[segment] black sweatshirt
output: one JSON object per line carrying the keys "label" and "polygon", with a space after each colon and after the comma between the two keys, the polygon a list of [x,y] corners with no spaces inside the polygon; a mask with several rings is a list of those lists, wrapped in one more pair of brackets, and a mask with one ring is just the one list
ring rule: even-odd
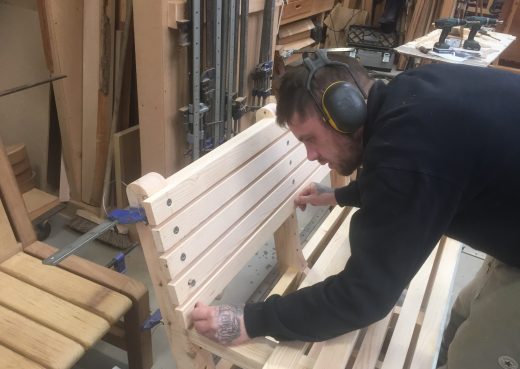
{"label": "black sweatshirt", "polygon": [[388,313],[443,234],[450,236],[513,266],[520,267],[520,76],[492,69],[444,64],[429,65],[402,73],[387,85],[377,82],[371,89],[368,100],[368,118],[364,130],[363,170],[357,181],[335,191],[338,204],[361,207],[352,218],[350,229],[351,256],[342,272],[319,283],[284,297],[272,296],[264,302],[246,305],[244,315],[246,329],[250,337],[272,336],[281,340],[321,341],[366,326],[382,318]]}

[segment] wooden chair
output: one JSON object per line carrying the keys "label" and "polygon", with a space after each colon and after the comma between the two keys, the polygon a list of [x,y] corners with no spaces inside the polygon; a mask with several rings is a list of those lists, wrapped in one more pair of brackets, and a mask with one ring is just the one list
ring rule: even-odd
{"label": "wooden chair", "polygon": [[383,320],[363,330],[350,333],[328,341],[314,344],[302,342],[278,343],[268,338],[258,338],[249,343],[235,347],[225,347],[199,335],[190,328],[189,314],[197,300],[210,304],[273,234],[281,277],[270,293],[284,294],[301,287],[315,283],[341,270],[349,256],[348,227],[350,220],[347,209],[335,208],[302,250],[299,239],[299,229],[293,202],[295,196],[307,182],[322,180],[329,172],[327,168],[306,160],[305,149],[290,132],[277,126],[272,115],[257,123],[190,165],[166,179],[155,173],[149,173],[127,187],[130,203],[145,209],[149,224],[138,224],[138,231],[178,369],[214,368],[212,353],[221,357],[217,367],[224,368],[234,365],[244,368],[434,368],[448,305],[450,287],[460,249],[456,242],[445,240],[437,247],[403,295],[400,304]]}
{"label": "wooden chair", "polygon": [[127,351],[129,367],[137,369],[150,369],[152,364],[151,337],[149,330],[145,332],[140,329],[144,321],[149,315],[148,291],[143,284],[117,272],[75,256],[68,257],[57,267],[43,265],[41,260],[54,253],[57,249],[37,240],[30,220],[1,140],[0,141],[0,289],[0,368],[47,369],[64,369],[72,367],[85,352],[102,338]]}

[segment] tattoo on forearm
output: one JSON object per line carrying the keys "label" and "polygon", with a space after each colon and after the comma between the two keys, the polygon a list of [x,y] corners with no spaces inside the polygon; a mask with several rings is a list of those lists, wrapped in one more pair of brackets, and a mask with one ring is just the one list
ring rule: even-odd
{"label": "tattoo on forearm", "polygon": [[240,319],[243,315],[244,307],[242,306],[228,305],[221,305],[218,309],[218,327],[216,332],[215,337],[220,343],[228,345],[234,340],[240,336]]}

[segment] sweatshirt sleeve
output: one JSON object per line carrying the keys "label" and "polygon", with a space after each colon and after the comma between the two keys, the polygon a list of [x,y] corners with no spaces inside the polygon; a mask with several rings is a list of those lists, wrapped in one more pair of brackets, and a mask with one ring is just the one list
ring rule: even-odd
{"label": "sweatshirt sleeve", "polygon": [[244,316],[246,329],[250,337],[271,336],[281,340],[322,341],[364,327],[383,318],[395,304],[401,293],[427,258],[451,221],[462,191],[455,184],[443,179],[415,172],[385,168],[379,168],[361,176],[356,185],[362,207],[352,217],[349,234],[351,255],[343,271],[317,284],[302,289],[283,297],[275,295],[263,302],[246,305]]}
{"label": "sweatshirt sleeve", "polygon": [[357,181],[352,181],[347,185],[343,187],[337,188],[334,191],[337,204],[341,206],[347,206],[360,207],[360,197],[358,185]]}

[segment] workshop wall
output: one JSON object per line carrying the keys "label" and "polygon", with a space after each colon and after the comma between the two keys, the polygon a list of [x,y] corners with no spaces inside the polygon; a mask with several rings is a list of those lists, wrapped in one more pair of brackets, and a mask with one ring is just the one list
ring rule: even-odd
{"label": "workshop wall", "polygon": [[[46,79],[49,75],[45,63],[37,9],[35,0],[0,0],[0,75],[0,90],[4,90],[14,87]],[[49,111],[50,87],[46,84],[8,95],[0,97],[0,134],[6,146],[19,143],[24,143],[27,149],[30,162],[36,174],[35,178],[37,186],[45,189],[47,184],[47,168],[49,129]]]}

